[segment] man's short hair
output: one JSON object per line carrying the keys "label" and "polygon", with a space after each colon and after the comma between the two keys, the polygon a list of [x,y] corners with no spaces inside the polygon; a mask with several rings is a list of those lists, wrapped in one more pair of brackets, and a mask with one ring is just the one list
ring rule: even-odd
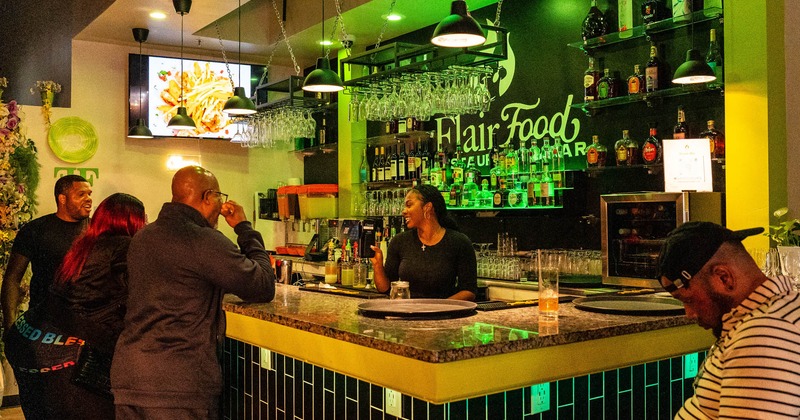
{"label": "man's short hair", "polygon": [[68,192],[72,187],[74,183],[83,182],[88,182],[85,178],[79,175],[65,175],[57,180],[55,184],[54,192],[54,196],[56,200],[56,203],[58,203],[58,196],[64,194],[62,195],[67,195]]}
{"label": "man's short hair", "polygon": [[717,224],[709,222],[688,222],[681,225],[669,233],[661,249],[658,265],[658,280],[665,276],[672,284],[663,287],[670,292],[688,285],[689,280],[698,273],[705,264],[710,260],[724,242],[740,243],[746,237],[762,233],[764,229],[760,227],[734,231]]}

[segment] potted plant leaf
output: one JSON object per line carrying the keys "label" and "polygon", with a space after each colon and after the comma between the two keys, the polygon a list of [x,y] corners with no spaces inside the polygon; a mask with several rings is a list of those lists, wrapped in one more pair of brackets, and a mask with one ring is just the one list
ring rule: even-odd
{"label": "potted plant leaf", "polygon": [[[786,269],[790,265],[795,268],[800,261],[800,219],[796,218],[784,218],[789,212],[788,207],[783,207],[774,211],[772,215],[776,217],[778,224],[769,226],[769,232],[764,234],[776,243],[780,257],[784,274],[796,275],[799,273],[787,273]],[[793,269],[788,271],[795,271]]]}

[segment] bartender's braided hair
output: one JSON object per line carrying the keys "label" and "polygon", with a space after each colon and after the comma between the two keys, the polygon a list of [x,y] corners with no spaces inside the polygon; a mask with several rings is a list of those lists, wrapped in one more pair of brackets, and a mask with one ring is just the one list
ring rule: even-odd
{"label": "bartender's braided hair", "polygon": [[450,215],[448,211],[443,197],[440,191],[434,186],[425,184],[413,187],[412,190],[419,194],[424,204],[429,202],[432,203],[434,213],[440,225],[448,229],[459,230],[458,224]]}

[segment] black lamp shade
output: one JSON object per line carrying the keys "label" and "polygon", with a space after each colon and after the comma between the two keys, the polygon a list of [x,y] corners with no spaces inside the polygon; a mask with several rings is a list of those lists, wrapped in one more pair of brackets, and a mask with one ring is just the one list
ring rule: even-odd
{"label": "black lamp shade", "polygon": [[182,107],[178,107],[177,113],[169,122],[167,126],[175,130],[192,130],[196,129],[196,125],[192,118],[188,116],[187,111],[185,107],[181,106]]}
{"label": "black lamp shade", "polygon": [[444,47],[459,48],[481,45],[486,41],[486,36],[480,24],[468,13],[466,3],[462,0],[454,0],[451,4],[451,14],[443,19],[437,26],[434,31],[431,41],[433,44]]}
{"label": "black lamp shade", "polygon": [[302,89],[306,91],[315,92],[337,92],[344,89],[342,81],[336,72],[332,71],[330,67],[330,60],[326,57],[322,57],[317,59],[316,69],[311,72],[305,79]]}
{"label": "black lamp shade", "polygon": [[233,96],[227,100],[223,108],[223,113],[230,115],[247,115],[256,113],[256,107],[252,100],[247,96],[243,87],[234,88]]}
{"label": "black lamp shade", "polygon": [[676,69],[672,82],[679,84],[689,84],[708,83],[717,79],[712,68],[706,63],[698,50],[694,49],[687,50],[686,61]]}
{"label": "black lamp shade", "polygon": [[153,138],[152,132],[149,129],[142,118],[137,118],[135,124],[131,127],[127,136],[130,138]]}

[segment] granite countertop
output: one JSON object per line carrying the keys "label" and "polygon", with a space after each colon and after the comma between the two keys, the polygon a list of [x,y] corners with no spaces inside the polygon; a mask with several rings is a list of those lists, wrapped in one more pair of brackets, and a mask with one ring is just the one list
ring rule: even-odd
{"label": "granite countertop", "polygon": [[580,342],[687,325],[694,323],[684,316],[634,316],[605,314],[582,311],[570,303],[560,303],[558,325],[539,324],[537,306],[491,311],[478,311],[473,315],[459,318],[442,320],[384,319],[368,317],[358,314],[358,305],[369,300],[353,297],[304,291],[295,286],[278,284],[274,300],[269,303],[246,303],[232,295],[226,295],[223,306],[226,311],[336,339],[432,363],[447,362]]}

